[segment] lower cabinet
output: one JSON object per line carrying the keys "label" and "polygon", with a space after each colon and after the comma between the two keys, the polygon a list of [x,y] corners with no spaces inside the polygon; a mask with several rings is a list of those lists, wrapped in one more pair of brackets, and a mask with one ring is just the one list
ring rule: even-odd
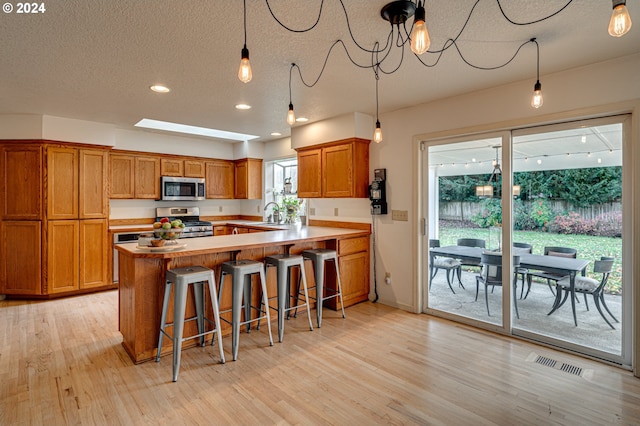
{"label": "lower cabinet", "polygon": [[0,243],[2,248],[0,259],[0,294],[37,295],[42,295],[42,254],[41,250],[42,244],[42,221],[2,221],[0,225]]}
{"label": "lower cabinet", "polygon": [[48,221],[47,240],[47,263],[48,269],[47,290],[48,294],[54,294],[106,286],[108,282],[108,236],[106,219],[92,219],[90,220],[70,220]]}
{"label": "lower cabinet", "polygon": [[[361,237],[342,239],[337,241],[337,250],[343,296],[343,302],[346,307],[368,300],[370,285],[370,259],[369,242],[370,238],[368,237]],[[327,284],[329,288],[337,289],[337,283],[335,279],[335,272],[330,265],[329,270],[325,272],[327,279]],[[326,306],[332,309],[339,309],[339,298],[334,298],[326,301]]]}

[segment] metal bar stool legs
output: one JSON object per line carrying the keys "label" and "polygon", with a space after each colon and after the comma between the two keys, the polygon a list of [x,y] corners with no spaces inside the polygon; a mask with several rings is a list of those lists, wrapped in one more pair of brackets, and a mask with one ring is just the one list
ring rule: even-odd
{"label": "metal bar stool legs", "polygon": [[[223,288],[225,275],[231,275],[232,279],[232,320],[230,321],[232,328],[232,351],[233,361],[237,360],[239,345],[240,326],[246,323],[249,332],[251,322],[258,322],[265,317],[267,322],[270,345],[273,346],[273,340],[271,330],[269,308],[265,309],[264,315],[262,315],[262,307],[259,308],[260,313],[257,318],[251,318],[251,309],[259,309],[251,306],[251,276],[259,273],[262,293],[262,303],[268,307],[268,299],[264,267],[263,263],[251,260],[238,260],[222,263],[219,285],[219,295],[221,295]],[[241,321],[241,313],[244,307],[245,321]],[[226,322],[230,322],[224,319],[221,319]]]}
{"label": "metal bar stool legs", "polygon": [[[316,311],[318,329],[321,327],[322,319],[322,311],[323,301],[333,298],[339,298],[343,318],[346,318],[344,308],[341,282],[337,254],[335,250],[323,249],[313,249],[302,252],[303,257],[312,261],[314,269],[314,273],[316,284],[316,298],[317,304]],[[335,265],[336,279],[338,288],[337,291],[327,288],[325,284],[325,265],[326,261],[333,261]],[[334,291],[334,294],[324,296],[324,290]]]}
{"label": "metal bar stool legs", "polygon": [[[276,255],[265,258],[265,263],[266,267],[273,266],[277,267],[277,272],[278,332],[279,343],[283,341],[285,313],[303,306],[307,306],[307,313],[310,331],[312,331],[313,327],[311,318],[306,276],[304,268],[304,260],[302,256],[284,254],[282,255]],[[304,304],[294,306],[293,309],[290,305],[291,268],[296,266],[299,268],[299,281],[302,281],[305,300]]]}
{"label": "metal bar stool legs", "polygon": [[[163,303],[156,361],[159,362],[165,335],[173,341],[173,382],[177,381],[180,366],[182,342],[188,339],[199,337],[201,346],[205,344],[205,336],[209,334],[218,333],[218,343],[221,361],[225,363],[221,334],[218,300],[215,289],[215,280],[213,270],[199,266],[180,268],[167,271]],[[194,286],[194,299],[196,316],[185,319],[187,293],[189,284]],[[205,317],[204,300],[204,281],[207,281],[213,310],[213,321]],[[197,322],[198,334],[183,339],[184,323],[193,320]],[[173,322],[167,325],[167,311],[172,287],[174,287],[174,299]],[[215,325],[215,330],[205,331],[205,320]],[[168,334],[165,329],[169,325],[173,325],[173,335]],[[212,337],[212,346],[216,337]]]}

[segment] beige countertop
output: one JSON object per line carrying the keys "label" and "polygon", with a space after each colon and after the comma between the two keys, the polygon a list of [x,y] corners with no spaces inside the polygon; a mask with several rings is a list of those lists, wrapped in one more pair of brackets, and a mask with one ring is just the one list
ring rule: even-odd
{"label": "beige countertop", "polygon": [[120,244],[114,247],[122,253],[133,257],[172,258],[189,256],[206,253],[225,252],[263,247],[271,245],[285,245],[308,241],[320,241],[330,239],[338,239],[370,235],[369,231],[355,229],[312,226],[303,226],[299,224],[293,225],[280,225],[287,227],[285,229],[262,232],[182,239],[178,240],[180,244],[186,244],[185,248],[173,251],[150,252],[147,248],[138,248],[137,242]]}

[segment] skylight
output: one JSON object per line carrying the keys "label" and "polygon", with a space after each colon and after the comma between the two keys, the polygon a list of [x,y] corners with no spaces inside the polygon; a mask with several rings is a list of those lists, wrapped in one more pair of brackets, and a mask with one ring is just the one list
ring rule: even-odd
{"label": "skylight", "polygon": [[238,141],[247,141],[258,138],[260,136],[232,132],[208,128],[194,126],[176,123],[162,121],[149,119],[142,119],[134,126],[144,128],[196,135],[201,136]]}

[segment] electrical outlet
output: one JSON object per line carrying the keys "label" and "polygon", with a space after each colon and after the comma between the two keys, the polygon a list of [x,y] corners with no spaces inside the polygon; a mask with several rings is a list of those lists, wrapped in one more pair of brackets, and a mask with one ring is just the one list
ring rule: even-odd
{"label": "electrical outlet", "polygon": [[392,284],[391,283],[391,274],[390,272],[386,272],[385,277],[385,283],[388,285]]}
{"label": "electrical outlet", "polygon": [[219,206],[219,212],[222,212],[223,210],[223,206]]}
{"label": "electrical outlet", "polygon": [[339,214],[338,208],[336,208],[338,207],[334,208],[334,216],[338,216]]}
{"label": "electrical outlet", "polygon": [[312,207],[312,208],[309,209],[310,216],[311,215],[315,215],[316,213],[316,209]]}
{"label": "electrical outlet", "polygon": [[256,208],[257,213],[260,213],[260,205],[257,205]]}
{"label": "electrical outlet", "polygon": [[408,221],[408,211],[404,210],[392,210],[392,220],[399,221]]}

